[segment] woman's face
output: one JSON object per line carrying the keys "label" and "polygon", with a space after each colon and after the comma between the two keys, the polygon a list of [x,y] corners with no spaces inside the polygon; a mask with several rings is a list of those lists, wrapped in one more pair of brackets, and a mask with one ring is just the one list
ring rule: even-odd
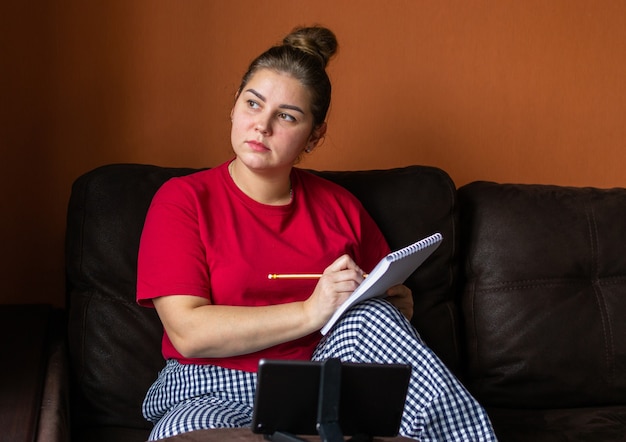
{"label": "woman's face", "polygon": [[300,82],[289,75],[266,69],[256,72],[239,95],[232,110],[231,142],[237,158],[252,169],[267,171],[274,169],[290,169],[305,149],[313,149],[325,131],[325,125],[313,129],[313,116],[310,109],[310,93]]}

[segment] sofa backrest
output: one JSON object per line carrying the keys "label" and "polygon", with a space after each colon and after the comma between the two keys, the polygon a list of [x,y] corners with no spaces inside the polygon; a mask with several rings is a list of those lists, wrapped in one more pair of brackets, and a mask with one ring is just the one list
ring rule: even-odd
{"label": "sofa backrest", "polygon": [[[100,425],[149,428],[141,415],[141,404],[148,388],[164,364],[160,351],[162,327],[154,310],[140,307],[135,303],[136,267],[138,244],[146,212],[156,190],[170,177],[191,173],[196,169],[177,169],[135,164],[102,166],[78,178],[74,183],[68,209],[66,243],[67,291],[69,322],[68,326],[73,394],[73,422],[78,425],[89,426]],[[399,248],[436,231],[443,233],[444,241],[438,249],[406,283],[413,289],[415,303],[414,323],[424,339],[453,370],[459,363],[457,312],[453,297],[456,274],[456,256],[458,248],[455,187],[447,174],[437,168],[414,166],[400,169],[356,172],[315,172],[346,187],[358,197],[377,222],[393,248]]]}
{"label": "sofa backrest", "polygon": [[462,254],[465,258],[465,277],[462,306],[469,365],[468,387],[485,406],[520,408],[558,408],[624,404],[626,390],[626,189],[573,188],[541,185],[518,185],[477,182],[461,187],[458,192],[460,214]]}

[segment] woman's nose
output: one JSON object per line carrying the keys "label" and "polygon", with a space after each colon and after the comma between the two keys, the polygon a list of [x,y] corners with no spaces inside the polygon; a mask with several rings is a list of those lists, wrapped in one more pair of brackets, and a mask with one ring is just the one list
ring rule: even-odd
{"label": "woman's nose", "polygon": [[269,134],[271,131],[271,124],[269,120],[269,118],[261,117],[260,117],[257,122],[255,128],[257,131],[262,133],[263,134]]}

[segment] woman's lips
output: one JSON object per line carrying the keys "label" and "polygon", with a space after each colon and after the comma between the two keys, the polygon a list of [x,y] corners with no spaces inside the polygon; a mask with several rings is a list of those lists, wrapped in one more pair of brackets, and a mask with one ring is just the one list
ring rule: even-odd
{"label": "woman's lips", "polygon": [[258,151],[265,151],[270,150],[262,143],[257,141],[251,140],[246,142],[253,150]]}

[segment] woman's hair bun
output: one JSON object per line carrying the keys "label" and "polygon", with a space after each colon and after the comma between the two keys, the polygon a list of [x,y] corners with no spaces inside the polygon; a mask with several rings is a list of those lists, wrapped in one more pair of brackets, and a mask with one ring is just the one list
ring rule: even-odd
{"label": "woman's hair bun", "polygon": [[319,58],[324,68],[332,56],[337,52],[338,44],[334,33],[325,27],[313,26],[315,27],[300,27],[295,29],[283,39],[283,44],[291,46],[309,54]]}

